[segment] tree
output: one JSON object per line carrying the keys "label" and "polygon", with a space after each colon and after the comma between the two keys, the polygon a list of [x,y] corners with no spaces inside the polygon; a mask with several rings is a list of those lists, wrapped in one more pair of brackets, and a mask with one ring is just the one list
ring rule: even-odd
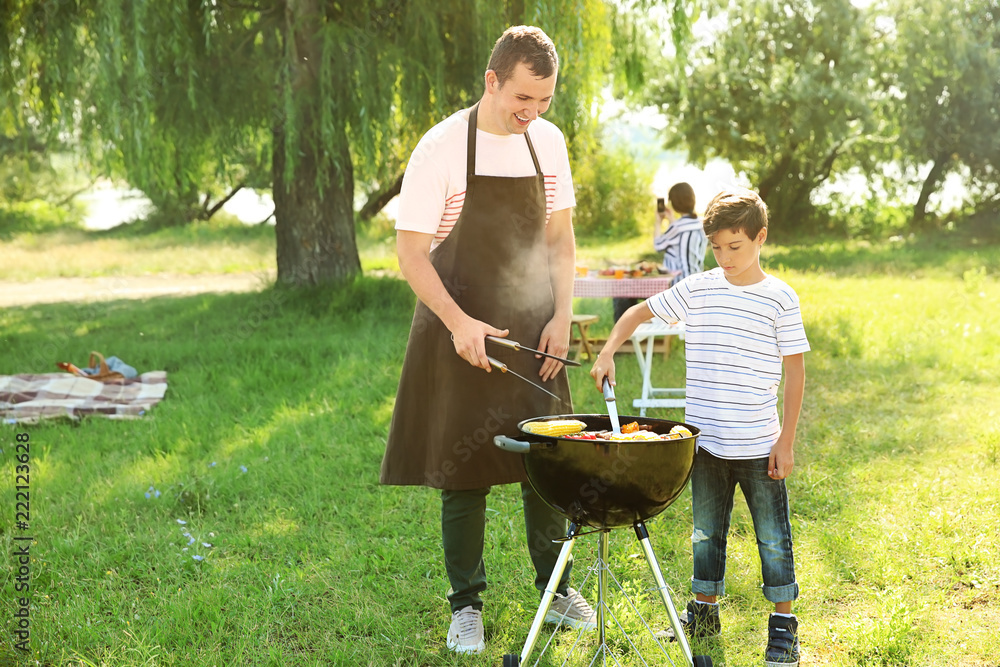
{"label": "tree", "polygon": [[784,227],[793,229],[809,218],[810,194],[836,171],[862,159],[856,154],[845,160],[853,145],[876,129],[870,104],[873,83],[870,29],[862,13],[847,0],[739,0],[733,3],[719,2],[713,9],[721,26],[706,43],[696,44],[688,55],[687,77],[669,77],[657,84],[653,96],[669,121],[667,144],[686,146],[691,160],[702,164],[711,156],[721,156],[746,175]]}
{"label": "tree", "polygon": [[376,183],[375,197],[398,181],[401,167],[420,134],[447,113],[472,102],[481,92],[482,74],[492,44],[507,25],[525,22],[544,26],[557,45],[561,59],[558,101],[549,117],[561,124],[570,142],[586,135],[591,124],[591,104],[599,91],[611,51],[606,6],[599,0],[551,0],[545,1],[371,0],[340,2],[313,0],[191,0],[187,2],[5,0],[0,7],[0,126],[12,132],[37,124],[53,136],[71,134],[98,162],[146,192],[199,203],[207,182],[238,184],[245,179],[260,180],[266,169],[275,197],[278,281],[286,284],[309,285],[344,282],[361,271],[355,239],[355,182]]}
{"label": "tree", "polygon": [[896,0],[879,12],[894,25],[893,38],[885,60],[892,64],[885,77],[893,94],[886,97],[884,115],[895,120],[899,140],[893,143],[898,160],[913,171],[929,167],[920,184],[920,193],[914,206],[913,219],[918,223],[926,218],[929,201],[949,173],[966,166],[973,181],[986,191],[999,185],[1000,138],[1000,9],[995,0],[921,0]]}

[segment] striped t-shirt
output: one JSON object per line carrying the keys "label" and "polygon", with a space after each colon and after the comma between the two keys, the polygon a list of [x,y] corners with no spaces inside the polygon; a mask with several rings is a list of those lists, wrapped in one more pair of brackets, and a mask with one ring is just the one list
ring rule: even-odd
{"label": "striped t-shirt", "polygon": [[670,289],[647,300],[647,304],[656,316],[668,322],[684,321],[685,325],[686,385],[686,421],[700,429],[699,445],[719,458],[746,459],[767,457],[780,431],[777,407],[779,386],[782,375],[782,357],[805,352],[810,349],[801,318],[798,298],[792,287],[768,274],[763,281],[745,287],[729,284],[721,267],[687,278]]}
{"label": "striped t-shirt", "polygon": [[686,215],[670,223],[665,232],[654,239],[654,250],[664,253],[664,265],[668,270],[680,272],[679,279],[683,279],[692,274],[701,272],[703,269],[708,240],[703,228],[703,223],[698,217],[691,215]]}
{"label": "striped t-shirt", "polygon": [[[421,138],[407,165],[400,193],[396,229],[433,234],[432,249],[441,243],[452,230],[463,208],[466,192],[468,121],[468,109],[455,113],[431,129]],[[557,126],[542,118],[536,118],[527,128],[545,181],[546,221],[553,212],[576,206],[570,165],[564,136]],[[536,173],[526,139],[520,134],[496,135],[477,129],[476,175],[511,177],[531,176]]]}

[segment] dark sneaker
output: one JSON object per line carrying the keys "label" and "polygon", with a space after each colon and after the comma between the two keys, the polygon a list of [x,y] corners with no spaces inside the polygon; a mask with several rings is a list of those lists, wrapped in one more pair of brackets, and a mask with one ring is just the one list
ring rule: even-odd
{"label": "dark sneaker", "polygon": [[798,621],[796,617],[786,617],[773,614],[769,617],[768,631],[769,637],[764,659],[764,667],[797,667],[799,663]]}
{"label": "dark sneaker", "polygon": [[481,612],[469,606],[455,612],[448,632],[447,643],[448,648],[458,653],[480,653],[485,649],[484,630]]}
{"label": "dark sneaker", "polygon": [[592,630],[597,627],[596,618],[596,613],[581,594],[573,588],[569,588],[565,596],[556,594],[544,619],[546,623],[562,624],[577,630]]}
{"label": "dark sneaker", "polygon": [[[695,601],[690,601],[687,606],[687,611],[679,614],[680,621],[686,635],[693,638],[712,638],[721,636],[721,622],[718,604],[700,604]],[[676,641],[676,637],[672,627],[668,627],[663,633],[669,641]]]}

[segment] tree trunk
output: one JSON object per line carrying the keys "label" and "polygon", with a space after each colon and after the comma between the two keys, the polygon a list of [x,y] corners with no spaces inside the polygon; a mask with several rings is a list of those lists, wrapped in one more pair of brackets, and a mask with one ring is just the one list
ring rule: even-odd
{"label": "tree trunk", "polygon": [[[317,117],[319,90],[317,67],[322,57],[321,47],[317,39],[322,23],[322,15],[317,0],[288,0],[285,5],[284,37],[288,55],[285,86],[290,86],[295,103],[294,120],[279,116],[273,127],[274,142],[272,167],[278,282],[285,285],[308,286],[342,283],[359,274],[361,270],[355,235],[353,167],[346,133],[342,124],[324,140]],[[286,146],[287,135],[285,125],[290,120],[295,123],[294,139],[296,146]],[[290,176],[286,172],[288,155],[294,155]]]}
{"label": "tree trunk", "polygon": [[924,221],[926,217],[926,209],[929,201],[929,197],[936,191],[937,185],[943,175],[950,160],[950,154],[941,154],[936,158],[928,175],[924,181],[918,200],[914,207],[913,218],[913,223],[920,223]]}
{"label": "tree trunk", "polygon": [[388,187],[378,190],[370,196],[357,215],[362,221],[366,221],[370,219],[380,211],[396,196],[400,194],[403,174],[400,174]]}
{"label": "tree trunk", "polygon": [[794,148],[790,148],[784,155],[779,162],[774,164],[767,175],[762,178],[758,188],[758,194],[766,203],[772,195],[773,191],[781,186],[788,173],[793,161]]}
{"label": "tree trunk", "polygon": [[217,212],[241,190],[245,187],[247,181],[242,181],[231,189],[230,192],[213,205],[209,206],[210,199],[210,195],[206,193],[205,199],[203,203],[202,208],[198,216],[198,219],[206,221],[211,219]]}
{"label": "tree trunk", "polygon": [[353,174],[346,143],[341,158],[341,179],[334,178],[323,187],[317,187],[317,166],[314,147],[320,139],[308,137],[304,127],[300,127],[300,144],[292,178],[285,181],[285,136],[283,128],[274,129],[273,167],[278,283],[297,286],[310,286],[345,282],[361,272],[361,267],[356,243],[353,204]]}

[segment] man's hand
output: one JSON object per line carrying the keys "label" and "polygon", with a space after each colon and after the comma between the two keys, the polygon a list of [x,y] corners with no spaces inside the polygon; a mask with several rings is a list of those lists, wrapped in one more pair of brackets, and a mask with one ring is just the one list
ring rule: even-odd
{"label": "man's hand", "polygon": [[508,337],[509,329],[498,329],[486,323],[470,317],[462,321],[462,324],[456,327],[451,336],[456,353],[473,366],[492,372],[492,368],[489,362],[485,345],[485,336],[490,335],[502,338]]}
{"label": "man's hand", "polygon": [[[537,350],[561,357],[566,359],[569,349],[570,331],[571,321],[557,315],[547,323],[541,334]],[[538,374],[543,382],[554,378],[564,367],[563,363],[553,359],[536,355],[536,358],[545,359]]]}

